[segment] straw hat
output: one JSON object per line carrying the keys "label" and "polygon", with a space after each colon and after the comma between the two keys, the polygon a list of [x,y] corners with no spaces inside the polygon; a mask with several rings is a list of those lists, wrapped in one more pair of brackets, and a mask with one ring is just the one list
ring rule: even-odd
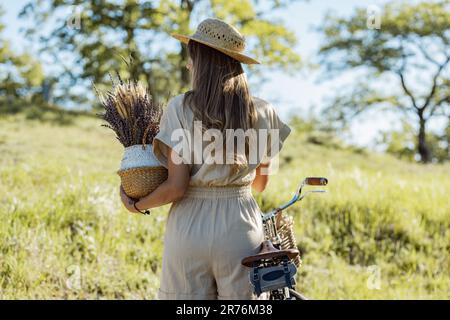
{"label": "straw hat", "polygon": [[172,34],[172,36],[183,43],[188,44],[189,40],[193,40],[213,48],[245,64],[259,64],[260,62],[242,53],[245,48],[245,38],[236,28],[218,19],[211,19],[211,18],[203,21],[199,24],[194,35],[188,36],[177,34]]}

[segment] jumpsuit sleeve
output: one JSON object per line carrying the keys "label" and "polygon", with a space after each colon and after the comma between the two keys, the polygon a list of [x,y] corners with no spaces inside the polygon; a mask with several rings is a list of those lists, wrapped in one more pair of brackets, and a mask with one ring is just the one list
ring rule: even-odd
{"label": "jumpsuit sleeve", "polygon": [[183,161],[183,163],[190,164],[190,143],[191,141],[189,132],[183,125],[183,118],[182,99],[178,96],[170,100],[162,115],[160,123],[160,130],[153,140],[153,151],[155,156],[164,167],[168,168],[168,157],[171,149],[177,153]]}
{"label": "jumpsuit sleeve", "polygon": [[277,114],[273,106],[269,103],[266,113],[266,118],[268,130],[268,135],[267,142],[266,151],[261,162],[262,164],[266,164],[270,162],[280,151],[282,147],[284,142],[289,135],[291,131],[290,127],[281,120]]}

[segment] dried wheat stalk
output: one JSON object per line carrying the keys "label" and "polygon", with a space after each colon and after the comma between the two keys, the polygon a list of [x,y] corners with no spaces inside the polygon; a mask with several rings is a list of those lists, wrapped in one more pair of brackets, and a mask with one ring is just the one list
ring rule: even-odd
{"label": "dried wheat stalk", "polygon": [[112,78],[113,89],[101,94],[97,89],[95,89],[106,112],[97,115],[108,123],[101,125],[111,129],[116,133],[116,137],[124,147],[140,144],[146,145],[152,143],[154,138],[159,131],[159,125],[162,113],[162,106],[154,101],[149,93],[147,88],[137,81],[130,81],[125,82],[118,76],[119,83],[115,83]]}

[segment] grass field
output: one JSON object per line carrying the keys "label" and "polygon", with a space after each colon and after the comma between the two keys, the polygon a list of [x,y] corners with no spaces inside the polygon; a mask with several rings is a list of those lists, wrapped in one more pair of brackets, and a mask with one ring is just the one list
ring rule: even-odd
{"label": "grass field", "polygon": [[[151,216],[130,215],[122,207],[118,196],[119,178],[115,172],[120,162],[122,149],[111,131],[99,126],[101,121],[84,117],[59,119],[59,123],[26,119],[23,115],[2,116],[0,123],[0,299],[56,298],[83,299],[154,299],[158,288],[164,229],[168,206],[154,210]],[[450,298],[449,248],[450,244],[450,165],[420,165],[400,161],[388,156],[308,144],[301,133],[293,133],[282,152],[280,171],[272,179],[267,190],[256,197],[262,208],[267,209],[289,199],[303,176],[321,175],[329,178],[328,194],[314,195],[288,212],[295,216],[297,241],[303,257],[303,266],[299,272],[298,287],[304,294],[314,299],[446,299]]]}

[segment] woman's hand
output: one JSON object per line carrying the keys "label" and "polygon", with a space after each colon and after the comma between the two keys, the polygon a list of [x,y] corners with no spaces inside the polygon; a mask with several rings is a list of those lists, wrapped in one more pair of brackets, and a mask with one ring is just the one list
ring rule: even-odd
{"label": "woman's hand", "polygon": [[188,187],[190,178],[190,170],[189,165],[183,163],[182,158],[175,152],[167,146],[168,176],[167,180],[160,185],[152,192],[148,195],[140,199],[136,204],[138,209],[145,208],[149,209],[161,206],[181,199]]}
{"label": "woman's hand", "polygon": [[132,213],[140,213],[134,207],[135,200],[127,196],[121,184],[120,189],[120,196],[123,204],[128,211]]}

